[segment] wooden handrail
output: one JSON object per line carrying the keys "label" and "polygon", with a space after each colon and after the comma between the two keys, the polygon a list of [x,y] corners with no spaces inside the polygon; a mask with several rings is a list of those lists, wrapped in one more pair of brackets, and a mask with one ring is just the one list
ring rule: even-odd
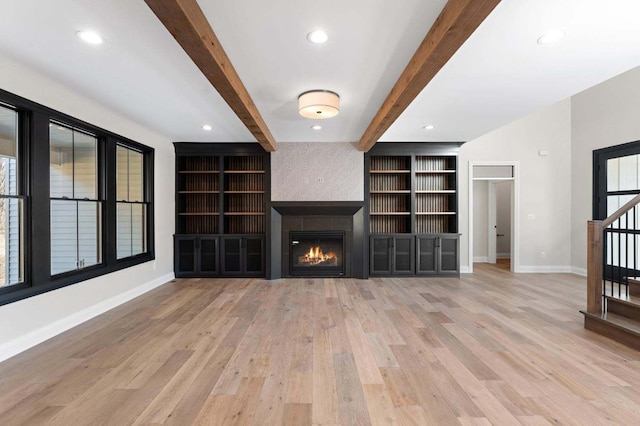
{"label": "wooden handrail", "polygon": [[588,221],[587,246],[587,311],[594,314],[600,314],[602,310],[603,261],[603,230],[602,221]]}
{"label": "wooden handrail", "polygon": [[587,246],[587,311],[598,315],[602,313],[603,276],[604,260],[604,245],[603,230],[625,214],[635,206],[640,203],[640,193],[610,216],[603,220],[596,220],[588,221]]}
{"label": "wooden handrail", "polygon": [[620,208],[614,213],[602,221],[602,225],[603,229],[610,225],[618,219],[624,214],[628,212],[631,208],[640,203],[640,194],[636,196]]}

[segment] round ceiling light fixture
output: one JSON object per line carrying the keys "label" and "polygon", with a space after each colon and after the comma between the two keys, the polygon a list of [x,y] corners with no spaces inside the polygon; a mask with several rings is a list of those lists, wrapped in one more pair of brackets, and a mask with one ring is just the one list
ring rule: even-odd
{"label": "round ceiling light fixture", "polygon": [[102,37],[97,33],[93,31],[87,30],[83,31],[78,31],[76,34],[80,39],[90,44],[98,45],[103,43],[104,41]]}
{"label": "round ceiling light fixture", "polygon": [[427,130],[433,130],[434,128],[434,126],[432,125],[426,125],[422,127],[422,129]]}
{"label": "round ceiling light fixture", "polygon": [[316,44],[320,44],[324,43],[328,40],[328,36],[326,32],[322,30],[319,29],[311,32],[307,34],[307,40],[312,43]]}
{"label": "round ceiling light fixture", "polygon": [[203,126],[202,124],[202,129],[206,131],[210,131],[212,130],[212,126],[208,124],[204,124]]}
{"label": "round ceiling light fixture", "polygon": [[316,119],[326,119],[338,115],[339,111],[340,98],[338,94],[332,91],[326,90],[312,90],[300,94],[298,98],[299,110],[299,114],[305,118]]}
{"label": "round ceiling light fixture", "polygon": [[566,32],[560,29],[550,29],[536,40],[538,44],[550,44],[555,43],[559,41],[566,36]]}

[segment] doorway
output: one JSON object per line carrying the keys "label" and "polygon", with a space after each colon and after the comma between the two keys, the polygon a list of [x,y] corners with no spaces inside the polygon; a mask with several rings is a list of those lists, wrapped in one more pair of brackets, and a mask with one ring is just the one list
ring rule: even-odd
{"label": "doorway", "polygon": [[499,264],[513,272],[518,272],[519,267],[518,256],[518,224],[517,220],[519,203],[518,196],[518,162],[469,162],[469,272],[473,272],[473,262]]}

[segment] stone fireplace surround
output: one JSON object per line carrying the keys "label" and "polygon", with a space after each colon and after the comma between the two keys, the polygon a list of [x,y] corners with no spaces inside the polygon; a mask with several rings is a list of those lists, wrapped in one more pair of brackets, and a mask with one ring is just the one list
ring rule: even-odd
{"label": "stone fireplace surround", "polygon": [[364,201],[333,202],[329,201],[307,201],[301,202],[283,201],[281,202],[272,202],[270,214],[271,236],[269,243],[270,263],[267,279],[289,278],[289,231],[345,231],[345,277],[364,278]]}

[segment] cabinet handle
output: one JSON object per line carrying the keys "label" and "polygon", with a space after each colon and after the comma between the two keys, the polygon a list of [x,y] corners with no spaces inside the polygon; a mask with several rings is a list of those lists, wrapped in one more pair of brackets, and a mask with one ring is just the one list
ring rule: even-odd
{"label": "cabinet handle", "polygon": [[239,241],[239,248],[242,249],[243,249],[243,242],[244,238],[241,237]]}
{"label": "cabinet handle", "polygon": [[389,238],[390,242],[390,248],[394,248],[394,240],[393,238]]}
{"label": "cabinet handle", "polygon": [[196,238],[195,241],[195,248],[198,249],[200,248],[200,238]]}

